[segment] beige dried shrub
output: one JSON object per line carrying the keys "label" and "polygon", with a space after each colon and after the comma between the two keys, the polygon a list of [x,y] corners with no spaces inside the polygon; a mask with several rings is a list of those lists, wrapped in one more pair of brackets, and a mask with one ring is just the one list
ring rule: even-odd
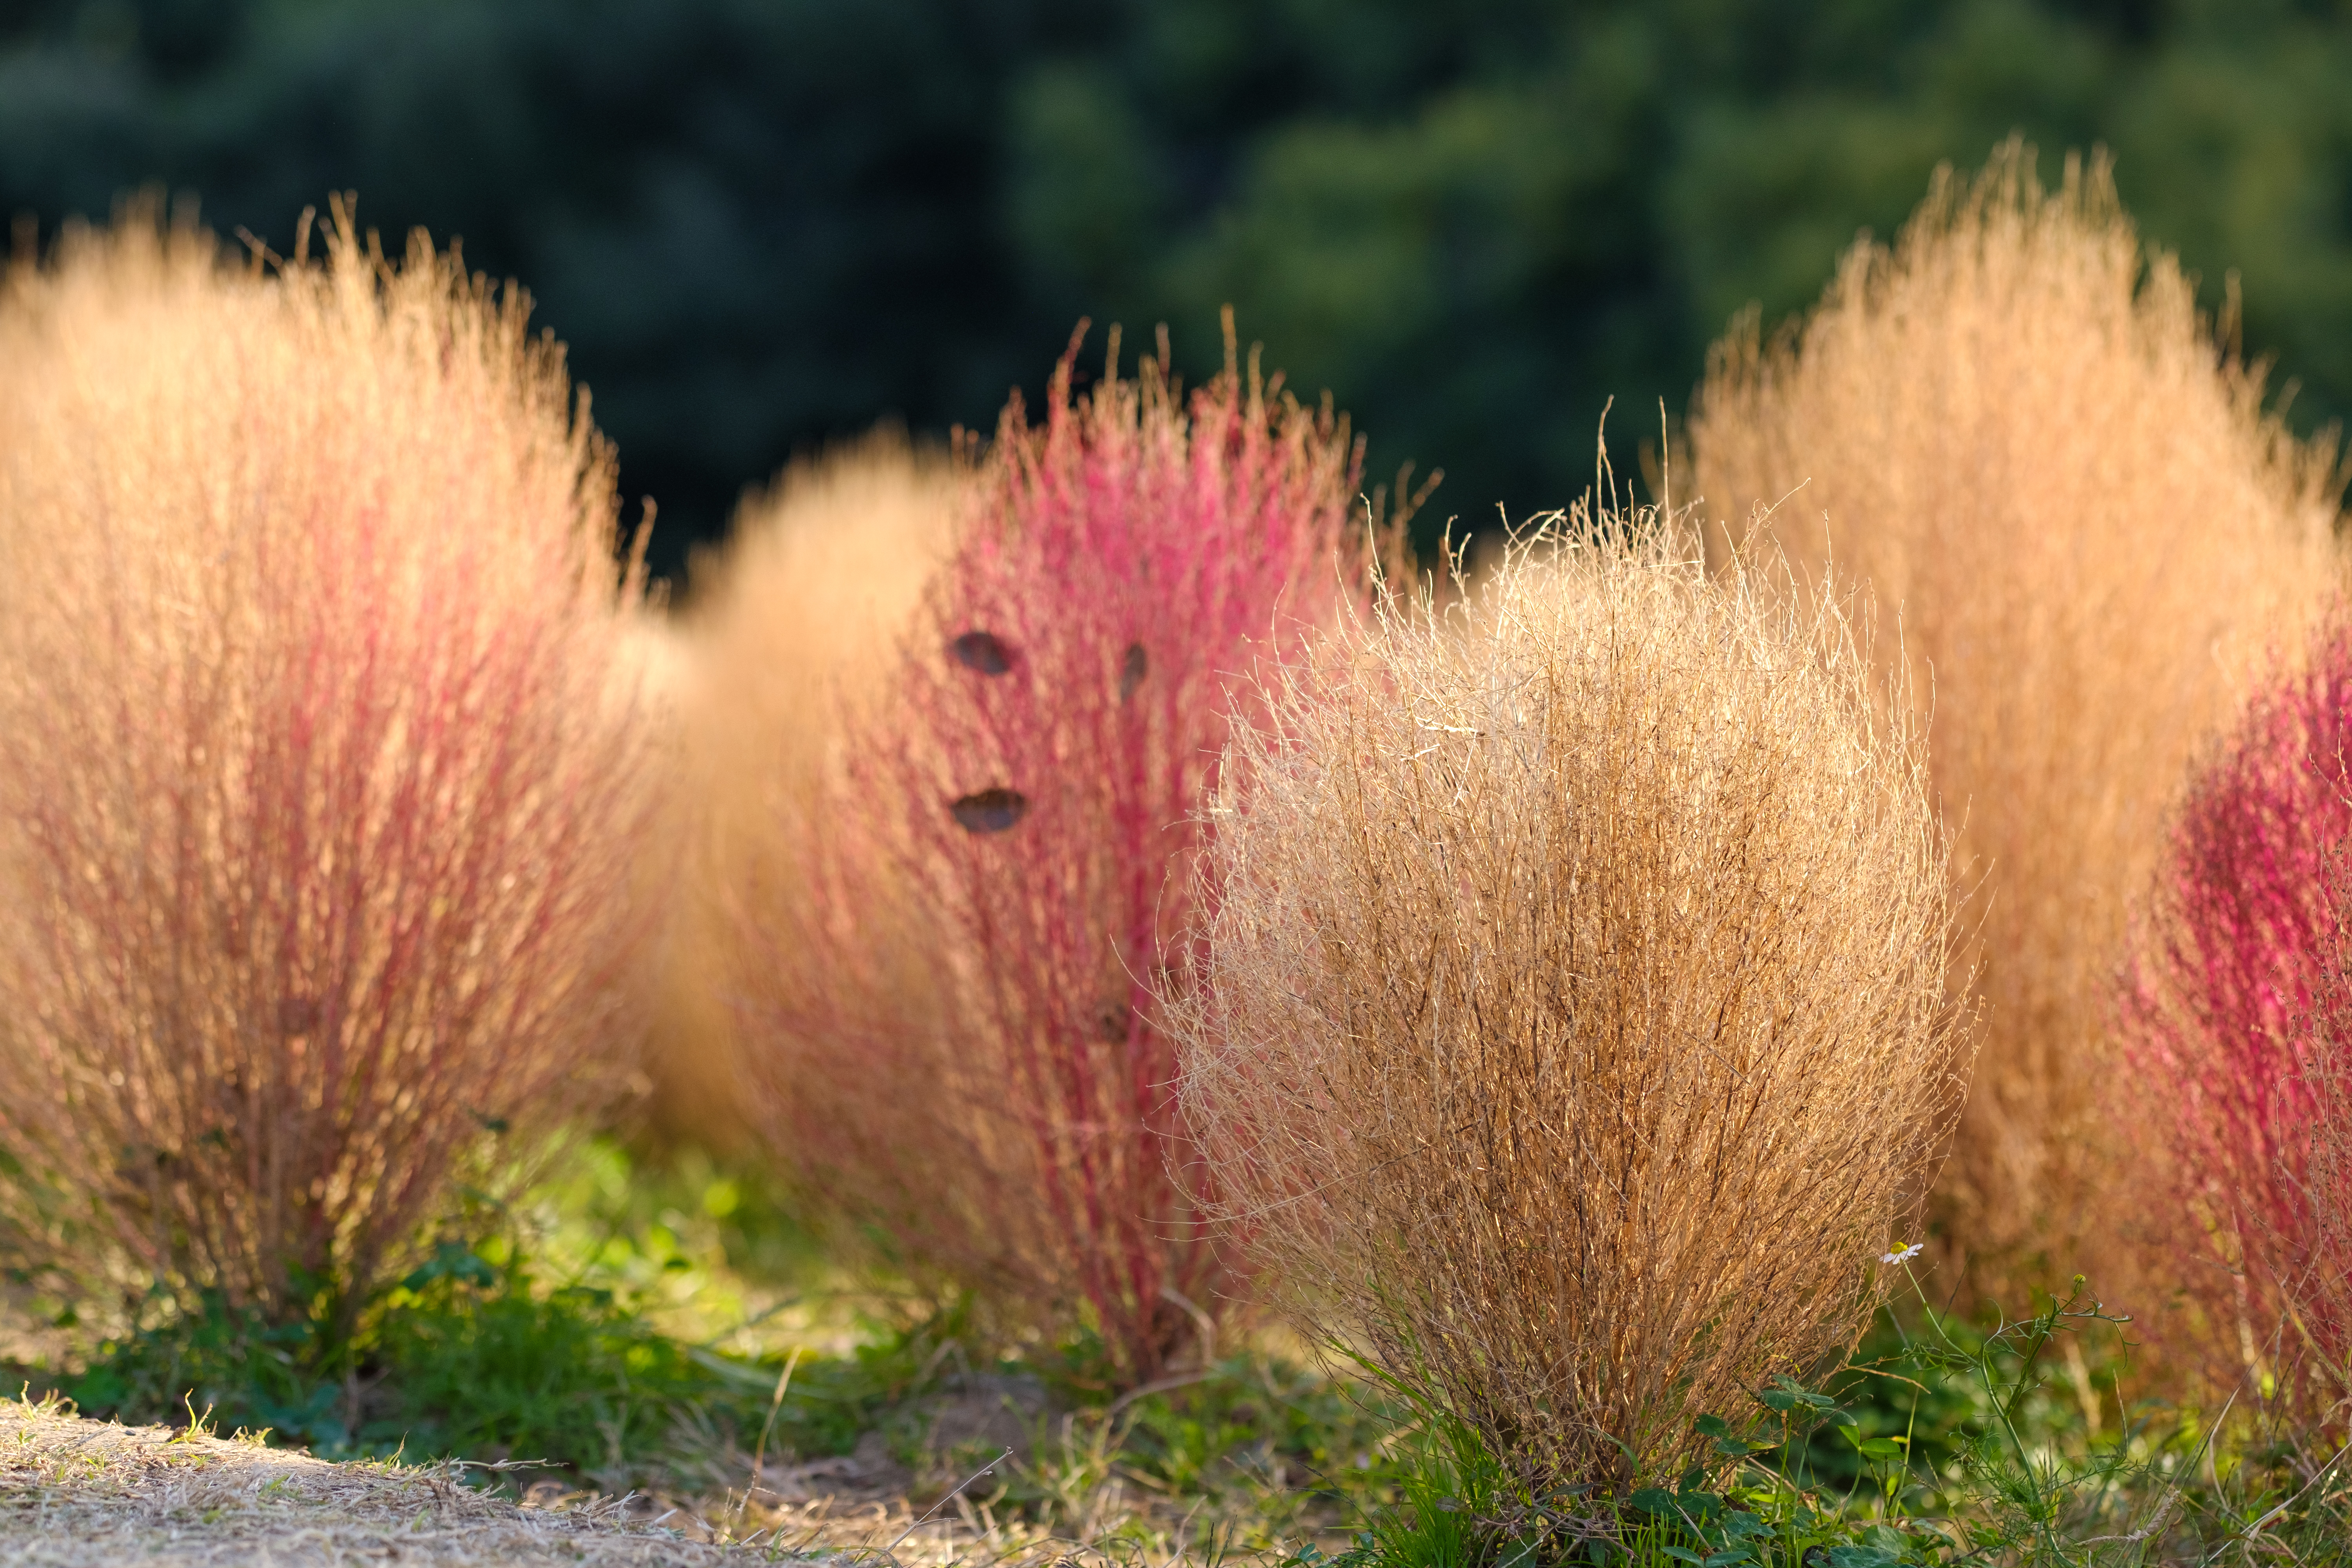
{"label": "beige dried shrub", "polygon": [[156,1285],[183,1300],[202,1290],[339,1335],[471,1184],[497,1190],[620,1083],[632,1035],[630,971],[650,924],[634,869],[667,747],[667,722],[631,669],[639,595],[615,566],[614,458],[573,399],[559,344],[530,333],[519,293],[496,294],[419,236],[396,267],[339,213],[325,260],[249,267],[219,255],[210,237],[133,214],[111,233],[69,232],[47,264],[19,263],[0,295],[0,1205],[19,1258],[72,1295]]}
{"label": "beige dried shrub", "polygon": [[1941,994],[1948,931],[1945,858],[1911,733],[1877,717],[1871,668],[1834,603],[1801,613],[1768,607],[1740,574],[1724,587],[1651,523],[1642,546],[1523,544],[1450,611],[1390,609],[1326,642],[1309,668],[1270,696],[1270,721],[1235,740],[1216,803],[1206,970],[1177,1005],[1184,1107],[1261,1258],[1315,1333],[1354,1341],[1405,1384],[1465,1418],[1538,1480],[1622,1487],[1706,1458],[1690,1423],[1709,1410],[1737,1418],[1769,1374],[1810,1373],[1851,1346],[1886,1283],[1875,1258],[1908,1233],[1959,1092],[1954,1021]]}
{"label": "beige dried shrub", "polygon": [[1912,710],[1925,730],[1935,798],[1956,836],[1954,875],[1984,910],[1973,982],[1987,1031],[1939,1205],[1952,1243],[1986,1261],[1985,1287],[2089,1266],[2104,1286],[2131,1288],[2117,1137],[2101,1111],[2101,1084],[2116,1068],[2105,1002],[2135,899],[2148,883],[2188,759],[2233,712],[2273,651],[2299,648],[2342,575],[2330,538],[2339,482],[2329,448],[2300,445],[2262,407],[2263,371],[2221,350],[2173,258],[2140,247],[2103,161],[2070,161],[2057,192],[2035,183],[2032,151],[2012,141],[1973,181],[1940,170],[1927,201],[1891,249],[1864,240],[1846,256],[1821,306],[1766,346],[1751,321],[1716,348],[1690,430],[1715,547],[1760,527],[1808,580],[1828,568],[1870,584],[1884,613],[1899,617]]}
{"label": "beige dried shrub", "polygon": [[677,634],[686,746],[675,823],[656,851],[681,882],[658,977],[648,1058],[656,1127],[667,1137],[730,1151],[746,1148],[750,1135],[736,1015],[744,986],[740,911],[747,898],[805,901],[805,849],[777,826],[803,816],[849,721],[882,689],[948,542],[956,479],[946,453],[912,447],[902,435],[887,429],[820,458],[793,464],[769,489],[745,499],[724,552],[697,562],[693,597]]}

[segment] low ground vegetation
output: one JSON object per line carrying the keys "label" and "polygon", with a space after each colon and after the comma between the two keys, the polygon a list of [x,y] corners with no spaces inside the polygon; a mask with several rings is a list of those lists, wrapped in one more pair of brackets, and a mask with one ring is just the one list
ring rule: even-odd
{"label": "low ground vegetation", "polygon": [[[952,1303],[923,1301],[840,1276],[748,1173],[696,1162],[641,1163],[605,1144],[521,1206],[535,1215],[527,1290],[502,1277],[443,1291],[369,1370],[368,1423],[276,1428],[253,1454],[306,1447],[408,1489],[468,1487],[541,1509],[580,1509],[775,1557],[886,1549],[902,1563],[1252,1561],[1384,1568],[1464,1568],[1516,1563],[1842,1563],[2196,1564],[2336,1561],[2352,1523],[2352,1479],[2283,1426],[2134,1399],[2133,1327],[2084,1292],[2011,1321],[1951,1316],[1908,1277],[1842,1372],[1815,1384],[1770,1381],[1690,1417],[1711,1472],[1664,1478],[1609,1505],[1587,1489],[1538,1494],[1477,1435],[1357,1362],[1280,1337],[1243,1343],[1178,1386],[1128,1400],[1110,1395],[1099,1351],[1081,1341],[1004,1357]],[[290,1402],[268,1334],[212,1321],[81,1348],[48,1364],[17,1366],[33,1412],[79,1395],[84,1414],[163,1424],[193,1452],[206,1433],[257,1432]],[[77,1451],[87,1490],[48,1504],[92,1532],[172,1525],[184,1546],[207,1537],[103,1459],[108,1438]]]}

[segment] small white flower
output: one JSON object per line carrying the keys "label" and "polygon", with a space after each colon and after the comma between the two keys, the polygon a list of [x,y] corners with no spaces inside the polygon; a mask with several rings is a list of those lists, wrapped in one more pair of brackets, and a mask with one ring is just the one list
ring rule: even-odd
{"label": "small white flower", "polygon": [[1914,1243],[1882,1256],[1882,1262],[1888,1265],[1905,1264],[1921,1253],[1924,1244]]}

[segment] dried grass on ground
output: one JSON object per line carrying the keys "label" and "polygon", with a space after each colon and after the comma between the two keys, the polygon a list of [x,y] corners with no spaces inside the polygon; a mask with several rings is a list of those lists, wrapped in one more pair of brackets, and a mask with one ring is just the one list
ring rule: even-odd
{"label": "dried grass on ground", "polygon": [[[320,1568],[394,1561],[438,1568],[521,1568],[546,1563],[585,1568],[721,1568],[724,1564],[845,1560],[920,1568],[1160,1568],[1256,1556],[1248,1547],[1266,1521],[1209,1497],[1174,1498],[1112,1475],[1108,1455],[1076,1450],[1020,1468],[1022,1481],[1063,1500],[1034,1521],[990,1500],[1003,1489],[994,1474],[953,1497],[949,1480],[908,1494],[903,1468],[885,1489],[859,1486],[862,1472],[847,1458],[766,1467],[748,1500],[749,1456],[739,1456],[739,1489],[699,1497],[574,1493],[520,1465],[494,1477],[467,1463],[333,1462],[206,1430],[131,1427],[81,1419],[55,1406],[0,1400],[0,1530],[12,1568],[103,1568],[164,1562],[191,1568],[278,1564]],[[1261,1499],[1297,1525],[1302,1501],[1296,1494]],[[1335,1551],[1347,1538],[1328,1521],[1304,1531]],[[522,1502],[480,1489],[493,1478],[522,1487]]]}
{"label": "dried grass on ground", "polygon": [[770,1561],[768,1553],[697,1542],[632,1516],[630,1500],[609,1500],[565,1509],[525,1509],[472,1488],[461,1465],[408,1467],[388,1462],[338,1464],[204,1432],[118,1426],[82,1420],[51,1406],[0,1402],[0,1532],[17,1568],[99,1568],[166,1561],[188,1568],[278,1563],[314,1568],[395,1561],[443,1568],[516,1568],[543,1563],[591,1568],[677,1568]]}
{"label": "dried grass on ground", "polygon": [[47,266],[17,265],[0,300],[0,1121],[9,1260],[86,1307],[156,1283],[184,1301],[203,1289],[339,1335],[467,1181],[495,1189],[539,1143],[613,1089],[625,1058],[632,963],[646,932],[632,846],[649,820],[665,732],[640,681],[635,587],[618,580],[613,455],[573,401],[559,345],[530,334],[521,297],[495,294],[419,237],[397,268],[339,218],[324,262],[236,266],[205,236],[134,215],[111,234],[70,231]]}
{"label": "dried grass on ground", "polygon": [[783,903],[807,900],[801,846],[775,831],[777,822],[806,809],[783,805],[815,790],[850,721],[885,685],[924,590],[946,552],[955,484],[946,454],[914,449],[901,436],[882,432],[825,457],[786,468],[771,489],[746,500],[723,555],[696,562],[694,593],[677,637],[684,685],[685,752],[675,832],[663,835],[658,855],[682,884],[661,971],[648,1058],[655,1122],[668,1134],[708,1146],[740,1146],[750,1139],[736,1014],[745,985],[736,916],[751,889]]}
{"label": "dried grass on ground", "polygon": [[[1871,670],[1836,609],[1769,610],[1742,576],[1722,588],[1655,532],[1643,546],[1521,547],[1454,611],[1390,612],[1325,644],[1311,668],[1273,694],[1271,721],[1237,738],[1217,797],[1211,870],[1221,890],[1202,985],[1178,1004],[1185,1102],[1240,1222],[1310,1323],[1359,1339],[1397,1379],[1467,1419],[1535,1481],[1623,1485],[1709,1458],[1690,1421],[1705,1411],[1741,1419],[1751,1390],[1777,1371],[1804,1375],[1853,1345],[1885,1285],[1874,1259],[1911,1226],[1958,1093],[1951,1019],[1940,994],[1947,952],[1945,860],[1910,734],[1879,728]],[[1578,515],[1567,526],[1586,538],[1658,523]]]}
{"label": "dried grass on ground", "polygon": [[2110,1293],[2131,1284],[2116,1202],[2132,1200],[2100,1092],[2118,1063],[2105,1027],[2109,978],[2121,957],[2129,904],[2148,882],[2189,758],[2228,719],[2273,650],[2298,648],[2342,575],[2329,539],[2339,486],[2329,450],[2300,446],[2262,408],[2263,372],[2221,351],[2174,259],[2141,250],[2103,162],[2068,166],[2058,192],[2037,185],[2030,150],[2012,142],[1973,181],[1945,172],[1892,249],[1866,242],[1850,251],[1819,309],[1767,347],[1751,321],[1717,347],[1690,430],[1716,544],[1748,531],[1757,508],[1778,506],[1759,526],[1810,579],[1832,563],[1842,578],[1865,580],[1900,631],[1939,807],[1957,834],[1955,877],[1983,913],[1975,993],[1984,1003],[1985,1039],[1940,1200],[1955,1246],[1996,1259],[1977,1282],[1998,1289],[2042,1251],[2057,1279],[2085,1265]]}

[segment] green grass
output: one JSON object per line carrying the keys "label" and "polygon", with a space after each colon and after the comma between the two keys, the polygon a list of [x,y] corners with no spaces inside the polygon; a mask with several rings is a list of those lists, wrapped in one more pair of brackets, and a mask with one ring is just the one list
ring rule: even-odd
{"label": "green grass", "polygon": [[[647,1169],[612,1142],[593,1144],[516,1210],[475,1210],[459,1227],[480,1239],[443,1241],[428,1261],[373,1300],[348,1342],[327,1344],[310,1322],[268,1323],[210,1293],[187,1305],[158,1292],[122,1325],[49,1364],[15,1368],[23,1380],[58,1390],[86,1413],[133,1422],[184,1421],[207,1411],[221,1430],[253,1429],[334,1458],[389,1456],[543,1458],[575,1474],[621,1485],[657,1474],[674,1429],[683,1424],[723,1442],[765,1412],[762,1355],[720,1342],[826,1286],[822,1257],[771,1192],[691,1155]],[[855,1413],[832,1420],[832,1440],[855,1442]],[[861,1324],[865,1338],[887,1341],[887,1326]],[[813,1370],[813,1388],[843,1381]]]}
{"label": "green grass", "polygon": [[2086,1568],[2352,1563],[2352,1491],[2329,1440],[2265,1430],[2240,1415],[2219,1432],[2195,1411],[2126,1408],[2130,1328],[2084,1297],[2042,1302],[2019,1320],[1971,1324],[1917,1303],[1884,1320],[1849,1364],[1816,1389],[1781,1381],[1699,1421],[1718,1462],[1610,1498],[1536,1486],[1472,1427],[1367,1366],[1339,1377],[1253,1346],[1186,1385],[1113,1402],[1097,1349],[1083,1340],[1003,1355],[983,1344],[961,1308],[841,1276],[773,1191],[691,1155],[649,1164],[600,1143],[514,1211],[484,1215],[477,1242],[453,1240],[374,1302],[352,1344],[321,1346],[303,1325],[268,1325],[210,1297],[185,1311],[160,1306],[52,1365],[17,1369],[95,1415],[260,1429],[325,1455],[544,1460],[565,1484],[659,1488],[677,1496],[739,1500],[755,1446],[781,1461],[850,1454],[874,1433],[930,1497],[996,1455],[925,1449],[928,1413],[961,1380],[978,1376],[1039,1391],[1025,1455],[976,1482],[965,1500],[992,1517],[1145,1557],[1255,1555],[1306,1568]]}
{"label": "green grass", "polygon": [[1887,1315],[1854,1358],[1820,1389],[1780,1379],[1752,1393],[1747,1409],[1696,1416],[1716,1462],[1604,1499],[1572,1489],[1551,1494],[1488,1457],[1478,1436],[1438,1416],[1427,1424],[1443,1436],[1411,1447],[1415,1463],[1343,1558],[1349,1568],[1516,1568],[1533,1563],[1614,1568],[1957,1568],[1962,1564],[2071,1568],[2352,1563],[2352,1494],[2336,1435],[2286,1435],[2250,1419],[2217,1425],[2189,1410],[2125,1407],[2115,1391],[2127,1383],[2128,1326],[2081,1289],[2064,1300],[2044,1298],[2024,1318],[1971,1324],[1917,1302],[1910,1312]]}
{"label": "green grass", "polygon": [[[1011,1517],[1070,1521],[1093,1510],[1106,1484],[1196,1516],[1191,1535],[1265,1551],[1383,1501],[1397,1482],[1399,1415],[1374,1393],[1258,1351],[1227,1358],[1196,1384],[1113,1405],[1099,1347],[1083,1340],[1005,1357],[979,1342],[964,1308],[841,1275],[773,1190],[692,1153],[651,1163],[599,1142],[513,1210],[473,1215],[477,1242],[452,1241],[372,1303],[352,1343],[328,1347],[304,1324],[271,1325],[207,1296],[191,1311],[158,1297],[115,1333],[84,1342],[57,1363],[12,1369],[96,1416],[258,1431],[327,1457],[546,1460],[556,1478],[613,1490],[645,1485],[688,1492],[740,1486],[763,1430],[772,1459],[848,1455],[871,1432],[920,1476],[995,1456],[923,1453],[925,1402],[972,1373],[1040,1385],[1046,1400],[1025,1462],[1000,1468],[976,1496]],[[774,1394],[788,1357],[793,1367],[785,1396]]]}

